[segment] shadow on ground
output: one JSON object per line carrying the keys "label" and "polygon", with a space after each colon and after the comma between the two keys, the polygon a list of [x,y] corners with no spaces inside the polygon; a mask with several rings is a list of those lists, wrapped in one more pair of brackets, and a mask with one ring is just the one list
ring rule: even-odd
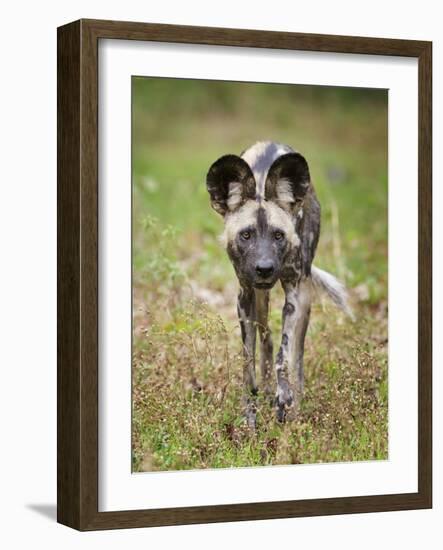
{"label": "shadow on ground", "polygon": [[56,521],[57,517],[57,508],[55,504],[26,504],[25,507],[30,510],[34,511],[44,517],[53,521]]}

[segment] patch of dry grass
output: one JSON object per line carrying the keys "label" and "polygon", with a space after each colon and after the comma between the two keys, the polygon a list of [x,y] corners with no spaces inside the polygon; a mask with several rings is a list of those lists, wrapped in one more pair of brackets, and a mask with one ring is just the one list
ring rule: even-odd
{"label": "patch of dry grass", "polygon": [[[353,323],[331,308],[318,305],[314,308],[306,345],[306,392],[297,420],[282,425],[276,422],[273,407],[259,395],[258,400],[258,428],[255,434],[247,429],[241,416],[241,351],[239,331],[232,315],[226,315],[227,305],[211,307],[192,297],[192,289],[176,295],[172,289],[168,302],[162,307],[157,303],[154,311],[148,310],[140,292],[135,294],[134,310],[135,332],[133,363],[133,466],[135,471],[185,469],[383,459],[387,459],[387,404],[386,317],[384,311],[372,311],[367,307],[358,307],[358,320]],[[171,304],[171,295],[175,296],[178,303]]]}

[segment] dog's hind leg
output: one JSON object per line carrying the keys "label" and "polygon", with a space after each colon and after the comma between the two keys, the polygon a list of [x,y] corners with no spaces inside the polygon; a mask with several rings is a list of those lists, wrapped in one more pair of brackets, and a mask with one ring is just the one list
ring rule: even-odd
{"label": "dog's hind leg", "polygon": [[243,354],[244,358],[243,365],[243,384],[244,388],[243,403],[246,419],[249,427],[255,429],[256,423],[256,410],[255,397],[257,393],[255,366],[256,330],[256,306],[254,289],[241,287],[238,297],[237,308],[243,344]]}
{"label": "dog's hind leg", "polygon": [[255,292],[256,300],[257,322],[258,329],[260,340],[260,368],[264,394],[268,397],[272,395],[271,381],[273,358],[273,345],[271,332],[268,323],[270,291],[256,289]]}
{"label": "dog's hind leg", "polygon": [[295,390],[297,394],[297,402],[299,403],[302,397],[304,389],[304,346],[307,329],[309,324],[312,294],[311,295],[312,287],[309,280],[306,280],[300,284],[297,303],[298,311],[294,334],[295,374]]}
{"label": "dog's hind leg", "polygon": [[[283,283],[285,294],[285,303],[282,318],[282,336],[281,345],[276,360],[277,386],[276,400],[277,416],[278,421],[284,421],[289,409],[297,410],[300,402],[303,390],[303,365],[304,341],[309,319],[311,296],[311,282],[306,278],[297,283]],[[290,381],[290,374],[295,368],[295,379],[292,385]]]}

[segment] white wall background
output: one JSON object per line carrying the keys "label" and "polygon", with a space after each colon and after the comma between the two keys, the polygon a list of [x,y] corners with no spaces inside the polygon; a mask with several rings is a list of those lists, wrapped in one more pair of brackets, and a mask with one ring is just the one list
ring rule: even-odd
{"label": "white wall background", "polygon": [[[158,3],[115,0],[78,0],[69,4],[41,0],[37,2],[15,2],[2,9],[1,55],[0,122],[2,160],[0,164],[0,241],[1,245],[0,296],[1,439],[0,494],[1,523],[0,542],[7,548],[40,547],[51,548],[94,548],[100,543],[109,549],[132,545],[168,548],[174,545],[191,549],[251,546],[257,549],[283,545],[288,548],[393,548],[440,547],[443,516],[443,493],[441,467],[443,456],[443,400],[439,398],[443,377],[440,367],[442,356],[442,291],[442,221],[439,215],[443,206],[442,175],[443,128],[442,111],[443,85],[443,56],[442,17],[438,1],[422,0],[419,4],[404,0],[396,3],[377,0],[361,3],[350,0],[296,2],[292,0],[275,0],[271,3],[233,0],[210,2],[167,0]],[[56,27],[81,17],[306,32],[434,40],[434,279],[435,283],[434,346],[434,510],[420,511],[193,526],[93,533],[78,533],[55,523],[56,479],[56,69]]]}

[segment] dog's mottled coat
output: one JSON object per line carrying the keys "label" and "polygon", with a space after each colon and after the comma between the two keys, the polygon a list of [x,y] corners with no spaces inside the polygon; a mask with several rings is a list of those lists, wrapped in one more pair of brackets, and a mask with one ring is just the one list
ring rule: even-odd
{"label": "dog's mottled coat", "polygon": [[[326,292],[338,306],[348,311],[345,289],[332,275],[312,266],[320,233],[320,207],[310,177],[308,164],[303,156],[286,145],[266,141],[257,143],[239,155],[225,155],[212,164],[208,172],[206,182],[212,206],[224,219],[224,231],[221,238],[236,272],[240,286],[237,307],[244,349],[244,399],[245,413],[249,426],[254,427],[256,412],[254,396],[258,390],[255,368],[256,333],[258,328],[260,343],[260,370],[265,393],[272,394],[273,345],[268,323],[270,290],[279,279],[285,292],[285,302],[282,313],[282,333],[280,346],[275,361],[277,384],[275,399],[277,418],[282,422],[290,409],[296,410],[303,392],[303,361],[304,341],[309,321],[313,284]],[[290,382],[292,371],[294,382]]]}

